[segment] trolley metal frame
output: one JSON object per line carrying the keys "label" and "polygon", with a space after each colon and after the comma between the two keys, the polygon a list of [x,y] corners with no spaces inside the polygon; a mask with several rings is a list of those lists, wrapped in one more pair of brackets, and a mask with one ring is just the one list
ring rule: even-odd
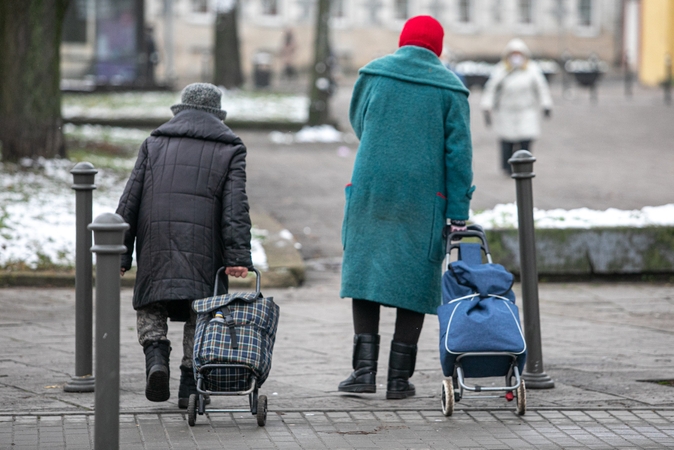
{"label": "trolley metal frame", "polygon": [[[191,394],[188,403],[188,425],[195,426],[197,414],[203,416],[206,412],[211,413],[224,413],[249,412],[256,417],[258,426],[265,426],[268,409],[268,400],[266,395],[259,395],[259,387],[255,376],[251,368],[242,364],[206,364],[195,370],[197,394]],[[215,369],[229,369],[227,368],[247,369],[249,373],[250,386],[249,389],[240,391],[211,391],[203,388],[208,376],[208,371]],[[239,409],[207,408],[208,400],[213,396],[241,396],[248,395],[249,399],[249,409]],[[250,269],[256,274],[256,293],[259,294],[261,290],[260,272],[255,268]],[[214,296],[218,296],[219,276],[226,267],[221,267],[217,272],[215,281]]]}
{"label": "trolley metal frame", "polygon": [[[526,411],[526,391],[525,382],[521,377],[518,366],[518,355],[508,352],[466,352],[459,355],[455,361],[454,372],[451,378],[444,379],[442,384],[441,399],[442,412],[446,416],[452,416],[455,407],[455,403],[464,398],[469,399],[504,398],[509,402],[516,399],[516,411],[518,415],[524,415]],[[505,376],[505,386],[483,386],[478,384],[470,385],[466,382],[462,361],[474,357],[507,357],[511,358],[510,366]],[[492,260],[484,230],[480,225],[469,225],[465,231],[446,233],[446,257],[443,269],[448,269],[452,250],[459,249],[459,241],[463,238],[476,238],[480,240],[481,248],[490,264]],[[484,392],[488,394],[465,395],[465,391],[477,393]],[[503,392],[503,395],[494,395],[495,392]]]}

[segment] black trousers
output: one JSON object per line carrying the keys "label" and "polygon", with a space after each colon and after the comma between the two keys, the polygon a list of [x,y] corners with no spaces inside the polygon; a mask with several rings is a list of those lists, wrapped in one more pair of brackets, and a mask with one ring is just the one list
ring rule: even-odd
{"label": "black trousers", "polygon": [[[418,341],[423,325],[425,314],[420,313],[402,308],[397,308],[395,329],[393,339],[394,341],[410,345],[416,345]],[[355,334],[378,334],[379,330],[380,310],[380,304],[372,301],[361,299],[353,299],[352,304],[354,327]]]}
{"label": "black trousers", "polygon": [[511,174],[511,167],[508,161],[514,152],[518,150],[526,150],[531,151],[531,140],[517,141],[510,141],[500,140],[501,148],[501,166],[504,171]]}

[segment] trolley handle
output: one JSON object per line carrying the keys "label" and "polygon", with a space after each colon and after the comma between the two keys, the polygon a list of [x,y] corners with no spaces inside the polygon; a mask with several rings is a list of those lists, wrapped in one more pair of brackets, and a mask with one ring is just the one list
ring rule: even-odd
{"label": "trolley handle", "polygon": [[[256,289],[255,293],[257,298],[261,294],[261,281],[260,272],[254,267],[250,267],[252,268],[248,269],[256,274]],[[219,268],[216,274],[214,292],[214,296],[218,295],[219,280],[220,274],[227,268],[223,267]]]}
{"label": "trolley handle", "polygon": [[474,224],[468,226],[465,231],[460,231],[450,232],[451,228],[450,226],[446,226],[444,232],[446,236],[446,254],[449,255],[453,249],[459,249],[460,244],[454,241],[459,241],[463,238],[474,237],[479,239],[480,241],[481,248],[488,260],[491,264],[491,255],[489,249],[488,244],[484,230],[480,225]]}

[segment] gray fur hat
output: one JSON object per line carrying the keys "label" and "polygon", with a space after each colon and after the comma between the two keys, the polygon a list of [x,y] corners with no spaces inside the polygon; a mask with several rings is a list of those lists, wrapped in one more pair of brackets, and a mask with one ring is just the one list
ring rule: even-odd
{"label": "gray fur hat", "polygon": [[174,115],[186,109],[195,109],[205,111],[216,115],[219,119],[224,120],[227,112],[221,109],[221,92],[219,88],[209,83],[194,83],[185,87],[182,92],[181,99],[181,103],[170,107]]}

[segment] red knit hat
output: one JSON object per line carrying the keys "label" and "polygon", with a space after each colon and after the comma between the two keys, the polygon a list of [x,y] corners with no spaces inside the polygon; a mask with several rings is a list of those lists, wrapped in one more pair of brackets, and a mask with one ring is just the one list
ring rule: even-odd
{"label": "red knit hat", "polygon": [[442,53],[444,32],[442,26],[437,20],[430,16],[416,16],[407,20],[400,35],[399,43],[399,47],[410,45],[422,47],[432,51],[439,57]]}

